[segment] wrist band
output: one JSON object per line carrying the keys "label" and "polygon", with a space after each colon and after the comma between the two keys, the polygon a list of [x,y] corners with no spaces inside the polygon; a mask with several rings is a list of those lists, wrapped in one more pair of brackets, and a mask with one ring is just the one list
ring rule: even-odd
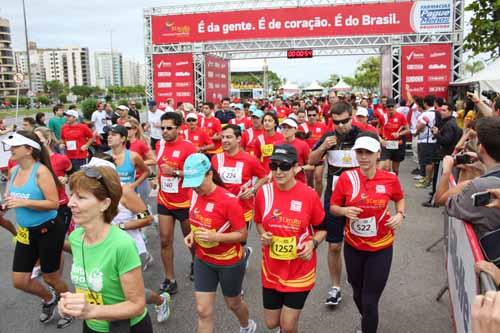
{"label": "wrist band", "polygon": [[152,214],[148,211],[150,210],[146,210],[146,211],[141,212],[136,215],[138,219],[143,219],[151,215]]}

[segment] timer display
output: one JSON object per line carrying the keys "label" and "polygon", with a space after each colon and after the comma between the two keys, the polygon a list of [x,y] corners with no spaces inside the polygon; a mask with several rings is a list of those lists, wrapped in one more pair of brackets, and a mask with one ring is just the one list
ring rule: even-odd
{"label": "timer display", "polygon": [[287,50],[287,58],[291,59],[298,58],[312,58],[313,56],[313,51],[310,49],[303,49],[301,50]]}

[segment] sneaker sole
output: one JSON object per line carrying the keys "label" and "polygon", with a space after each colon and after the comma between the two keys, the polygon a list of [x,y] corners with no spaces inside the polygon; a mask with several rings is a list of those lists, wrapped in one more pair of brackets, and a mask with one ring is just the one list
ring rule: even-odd
{"label": "sneaker sole", "polygon": [[325,305],[331,306],[335,306],[339,304],[341,302],[342,298],[339,298],[337,302],[325,302]]}
{"label": "sneaker sole", "polygon": [[55,311],[56,313],[55,308],[51,316],[44,321],[40,320],[41,323],[46,324],[52,321],[53,320],[55,316]]}
{"label": "sneaker sole", "polygon": [[58,323],[57,328],[58,329],[63,329],[71,325],[73,321],[73,320],[66,323],[63,325],[59,325]]}

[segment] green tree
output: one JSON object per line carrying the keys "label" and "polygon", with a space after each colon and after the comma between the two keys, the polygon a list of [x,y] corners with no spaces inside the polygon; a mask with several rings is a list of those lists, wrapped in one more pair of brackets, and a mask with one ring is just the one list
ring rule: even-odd
{"label": "green tree", "polygon": [[360,64],[358,66],[355,72],[355,77],[343,77],[343,80],[352,87],[355,87],[365,89],[369,91],[374,91],[379,87],[381,66],[380,61],[380,57],[375,57],[373,56],[366,59]]}
{"label": "green tree", "polygon": [[87,98],[91,96],[94,92],[94,87],[82,85],[80,86],[74,86],[70,88],[71,92],[75,95],[80,96],[83,98]]}
{"label": "green tree", "polygon": [[[231,73],[231,84],[243,84],[263,86],[264,84],[264,78],[262,72],[256,72],[254,73],[250,72],[245,73]],[[276,73],[272,71],[267,71],[267,75],[269,86],[272,90],[276,90],[282,85],[282,81]]]}
{"label": "green tree", "polygon": [[49,105],[50,103],[51,102],[49,97],[45,95],[42,95],[38,97],[37,96],[36,101],[39,103],[43,105]]}
{"label": "green tree", "polygon": [[58,98],[61,103],[67,103],[67,94],[63,92],[64,93],[59,94]]}
{"label": "green tree", "polygon": [[90,120],[92,114],[96,109],[97,100],[93,98],[90,98],[83,100],[80,106],[84,117],[85,119]]}
{"label": "green tree", "polygon": [[52,80],[44,83],[44,92],[49,94],[52,98],[56,98],[58,95],[62,93],[65,88],[65,85],[58,80]]}
{"label": "green tree", "polygon": [[319,84],[324,87],[330,88],[336,85],[340,79],[340,77],[338,74],[332,73],[329,78],[325,81],[320,82]]}
{"label": "green tree", "polygon": [[483,62],[481,61],[472,61],[474,62],[470,62],[466,63],[464,68],[465,72],[470,73],[471,76],[485,68],[485,66]]}
{"label": "green tree", "polygon": [[474,55],[482,53],[490,53],[492,57],[496,57],[500,56],[500,0],[475,0],[465,7],[465,10],[473,12],[472,16],[470,20],[471,32],[464,38],[464,49],[472,51]]}

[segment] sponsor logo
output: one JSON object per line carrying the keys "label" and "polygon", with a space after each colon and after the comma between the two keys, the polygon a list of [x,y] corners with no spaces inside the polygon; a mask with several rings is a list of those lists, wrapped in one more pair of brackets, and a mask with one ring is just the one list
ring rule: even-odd
{"label": "sponsor logo", "polygon": [[213,212],[214,207],[214,203],[210,202],[206,204],[205,211],[209,212]]}
{"label": "sponsor logo", "polygon": [[160,88],[172,88],[172,82],[158,82],[158,83],[157,87]]}
{"label": "sponsor logo", "polygon": [[445,92],[447,91],[447,87],[429,87],[429,92]]}
{"label": "sponsor logo", "polygon": [[426,90],[422,87],[411,87],[410,90],[410,92],[415,93],[422,93]]}
{"label": "sponsor logo", "polygon": [[290,210],[293,211],[297,212],[301,212],[302,206],[302,202],[300,201],[292,200],[290,204]]}
{"label": "sponsor logo", "polygon": [[376,193],[378,193],[382,194],[386,193],[386,190],[385,185],[376,185]]}
{"label": "sponsor logo", "polygon": [[177,77],[189,77],[191,74],[188,72],[176,72],[175,75]]}
{"label": "sponsor logo", "polygon": [[440,76],[430,76],[428,77],[428,81],[432,82],[441,81],[448,81],[448,77],[446,75],[442,75]]}
{"label": "sponsor logo", "polygon": [[445,52],[434,52],[430,54],[430,58],[442,57],[447,55],[447,53]]}
{"label": "sponsor logo", "polygon": [[422,76],[407,76],[406,81],[408,83],[420,83],[424,81],[424,77]]}
{"label": "sponsor logo", "polygon": [[428,66],[428,69],[432,70],[436,70],[447,69],[447,65],[443,64],[432,64]]}
{"label": "sponsor logo", "polygon": [[158,69],[171,67],[172,65],[172,63],[170,62],[160,61],[157,66]]}
{"label": "sponsor logo", "polygon": [[172,75],[172,73],[170,72],[158,72],[158,77],[171,77]]}
{"label": "sponsor logo", "polygon": [[408,65],[407,66],[407,70],[421,70],[425,67],[424,66],[423,64],[410,64]]}
{"label": "sponsor logo", "polygon": [[173,95],[173,93],[171,92],[167,92],[165,93],[158,93],[158,97],[172,97]]}
{"label": "sponsor logo", "polygon": [[441,26],[446,26],[450,25],[451,21],[451,12],[452,8],[450,3],[431,3],[427,4],[420,5],[419,20],[420,18],[420,29],[435,29]]}
{"label": "sponsor logo", "polygon": [[175,150],[174,152],[173,150],[172,157],[178,158],[180,156],[180,152],[179,150]]}
{"label": "sponsor logo", "polygon": [[177,82],[175,85],[175,87],[181,87],[181,88],[185,87],[189,87],[191,83],[189,82]]}
{"label": "sponsor logo", "polygon": [[180,66],[187,65],[190,63],[187,61],[182,61],[180,62],[176,62],[176,66]]}
{"label": "sponsor logo", "polygon": [[190,26],[188,25],[177,25],[173,22],[169,20],[165,21],[166,34],[163,35],[174,36],[189,36],[190,32]]}
{"label": "sponsor logo", "polygon": [[191,97],[191,93],[189,92],[177,92],[176,95],[178,97]]}
{"label": "sponsor logo", "polygon": [[406,57],[408,61],[412,59],[422,59],[424,58],[424,54],[423,53],[419,53],[417,52],[413,51],[407,56]]}

